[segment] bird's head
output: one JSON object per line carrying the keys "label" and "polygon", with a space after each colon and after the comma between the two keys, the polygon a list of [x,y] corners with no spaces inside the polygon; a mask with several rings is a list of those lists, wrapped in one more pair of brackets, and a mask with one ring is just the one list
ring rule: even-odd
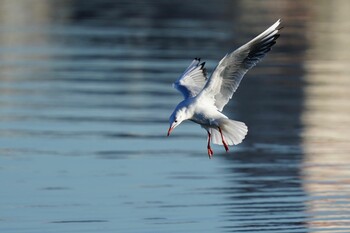
{"label": "bird's head", "polygon": [[188,119],[186,112],[184,108],[176,108],[169,118],[169,122],[170,126],[168,131],[167,136],[169,136],[173,129],[179,125],[185,120]]}

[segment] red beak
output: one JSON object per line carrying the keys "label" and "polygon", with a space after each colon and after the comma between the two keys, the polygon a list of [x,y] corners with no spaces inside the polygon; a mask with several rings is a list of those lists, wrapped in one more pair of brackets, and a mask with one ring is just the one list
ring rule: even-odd
{"label": "red beak", "polygon": [[169,136],[174,127],[169,127],[169,129],[167,135],[168,136]]}

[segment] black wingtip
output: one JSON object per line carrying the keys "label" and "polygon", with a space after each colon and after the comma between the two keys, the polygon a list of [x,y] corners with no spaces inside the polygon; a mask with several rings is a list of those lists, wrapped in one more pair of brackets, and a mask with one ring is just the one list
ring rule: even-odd
{"label": "black wingtip", "polygon": [[200,65],[200,69],[201,69],[205,78],[207,79],[207,69],[203,66],[205,66],[206,62],[202,62]]}

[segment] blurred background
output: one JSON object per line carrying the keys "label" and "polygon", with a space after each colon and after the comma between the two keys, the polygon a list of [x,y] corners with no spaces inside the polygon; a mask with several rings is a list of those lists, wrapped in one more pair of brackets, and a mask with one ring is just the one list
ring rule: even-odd
{"label": "blurred background", "polygon": [[[136,1],[0,0],[0,185],[0,232],[280,232],[350,232],[350,52],[349,48],[350,34],[349,0],[327,1],[248,0],[234,1],[225,0],[211,1]],[[234,97],[224,112],[232,118],[246,123],[250,129],[244,142],[225,153],[223,146],[214,146],[214,159],[208,160],[206,148],[206,132],[197,125],[190,122],[179,126],[167,139],[168,117],[182,97],[170,86],[196,56],[207,62],[209,74],[223,56],[254,37],[275,22],[278,18],[282,19],[281,37],[266,58],[246,75]]]}

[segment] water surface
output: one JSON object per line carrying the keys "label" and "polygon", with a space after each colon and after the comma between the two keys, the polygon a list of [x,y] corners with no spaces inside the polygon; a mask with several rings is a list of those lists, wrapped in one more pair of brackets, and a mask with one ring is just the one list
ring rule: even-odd
{"label": "water surface", "polygon": [[[335,232],[350,232],[350,139],[349,69],[350,53],[347,48],[349,39],[348,1],[311,1],[307,2],[283,1],[195,1],[191,2],[147,1],[130,2],[126,1],[30,1],[3,1],[0,5],[0,122],[0,228],[2,232]],[[206,132],[193,123],[185,123],[176,129],[171,137],[166,137],[169,115],[181,97],[170,85],[191,61],[194,57],[203,57],[210,72],[222,56],[250,39],[277,20],[282,19],[284,27],[277,44],[263,61],[246,75],[239,89],[225,111],[231,118],[245,122],[250,130],[244,142],[225,153],[222,147],[214,146],[214,159],[208,160],[206,152]]]}

